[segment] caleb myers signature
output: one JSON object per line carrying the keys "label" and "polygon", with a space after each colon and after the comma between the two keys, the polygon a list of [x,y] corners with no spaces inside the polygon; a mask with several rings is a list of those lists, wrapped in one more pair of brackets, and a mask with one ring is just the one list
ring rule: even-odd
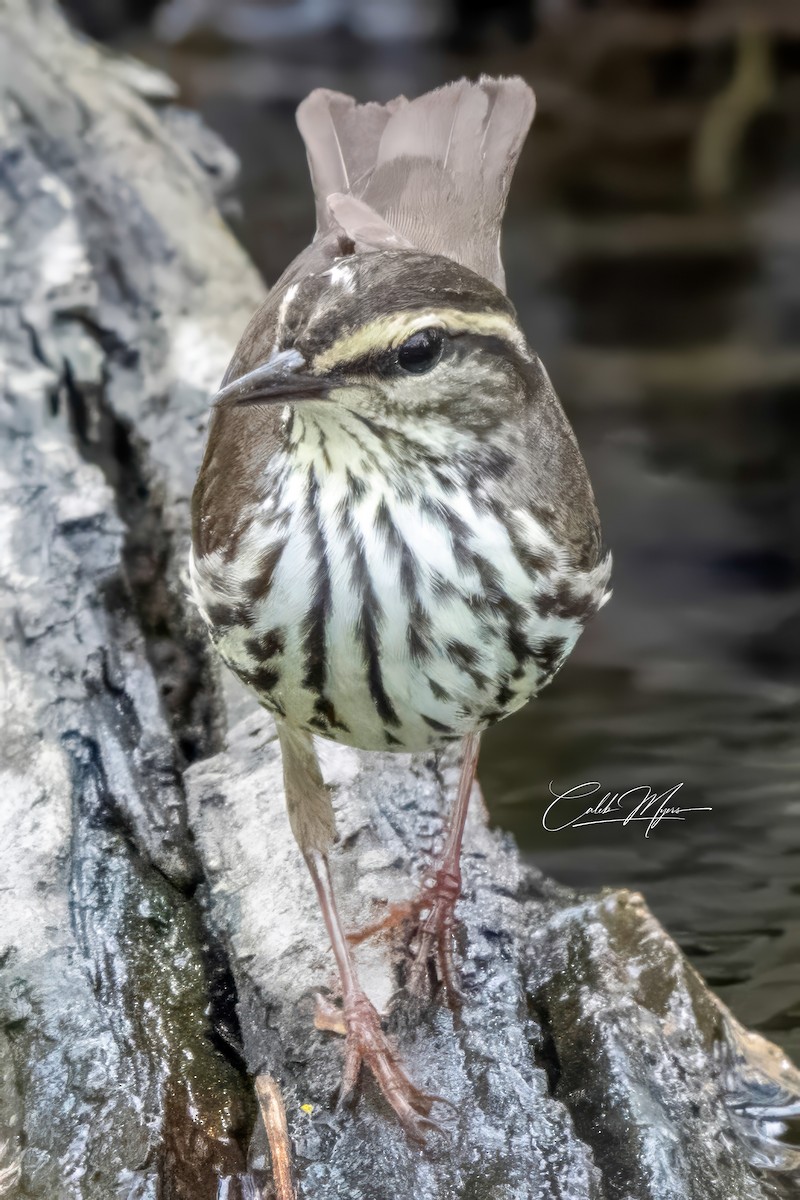
{"label": "caleb myers signature", "polygon": [[543,815],[543,827],[551,832],[597,824],[630,824],[634,822],[646,822],[644,835],[647,839],[655,827],[663,821],[685,821],[687,812],[712,811],[710,806],[688,808],[669,804],[684,783],[678,783],[660,795],[648,785],[638,785],[620,793],[605,792],[602,797],[571,818],[566,817],[570,807],[568,802],[581,802],[601,791],[603,786],[597,781],[588,781],[561,792],[556,791],[552,780],[548,789],[554,798]]}

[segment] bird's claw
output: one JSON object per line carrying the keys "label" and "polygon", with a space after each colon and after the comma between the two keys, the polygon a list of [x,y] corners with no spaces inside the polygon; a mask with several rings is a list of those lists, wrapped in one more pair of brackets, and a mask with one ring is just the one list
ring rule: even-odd
{"label": "bird's claw", "polygon": [[365,994],[360,992],[345,1002],[343,1009],[339,1009],[321,996],[317,997],[316,1026],[320,1028],[344,1033],[346,1039],[345,1064],[339,1100],[342,1105],[352,1096],[363,1065],[370,1070],[380,1090],[409,1136],[420,1144],[424,1143],[427,1131],[442,1132],[442,1127],[429,1116],[435,1102],[449,1103],[445,1098],[423,1092],[406,1075],[392,1041],[383,1030],[378,1012]]}
{"label": "bird's claw", "polygon": [[316,997],[314,1022],[315,1028],[322,1031],[333,1032],[345,1036],[347,1031],[343,1010],[333,1003],[326,997],[318,993]]}
{"label": "bird's claw", "polygon": [[382,918],[347,933],[347,940],[352,945],[357,945],[399,926],[407,924],[419,914],[419,901],[402,901],[389,904],[386,913]]}

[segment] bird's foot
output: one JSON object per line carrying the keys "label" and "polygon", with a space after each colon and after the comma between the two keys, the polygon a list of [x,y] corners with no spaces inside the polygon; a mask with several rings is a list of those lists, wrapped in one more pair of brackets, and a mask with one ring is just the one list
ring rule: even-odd
{"label": "bird's foot", "polygon": [[358,928],[347,933],[347,940],[352,945],[357,945],[395,929],[409,925],[417,920],[419,914],[420,900],[411,900],[390,903],[383,917]]}
{"label": "bird's foot", "polygon": [[461,893],[461,877],[459,871],[442,865],[425,883],[415,903],[419,919],[409,944],[413,960],[407,979],[407,987],[414,995],[421,995],[425,992],[429,966],[431,962],[451,1008],[459,1008],[465,1000],[459,986],[453,951],[453,934],[455,923],[455,907]]}
{"label": "bird's foot", "polygon": [[410,901],[392,904],[383,918],[348,934],[348,940],[355,945],[398,926],[405,926],[408,931],[407,942],[412,962],[406,981],[408,989],[417,996],[425,994],[429,964],[433,964],[439,982],[444,989],[449,1005],[454,1008],[462,1006],[464,997],[458,985],[453,953],[453,931],[455,924],[455,907],[461,893],[461,877],[459,871],[443,865],[425,881],[417,897]]}
{"label": "bird's foot", "polygon": [[425,1093],[414,1085],[401,1066],[398,1054],[391,1040],[382,1028],[379,1014],[364,992],[359,991],[346,999],[341,1010],[318,995],[315,1023],[319,1028],[345,1033],[345,1065],[339,1103],[345,1102],[352,1095],[363,1065],[370,1070],[385,1098],[391,1106],[409,1137],[422,1144],[429,1130],[441,1132],[441,1127],[429,1117],[434,1102],[450,1103],[442,1097]]}

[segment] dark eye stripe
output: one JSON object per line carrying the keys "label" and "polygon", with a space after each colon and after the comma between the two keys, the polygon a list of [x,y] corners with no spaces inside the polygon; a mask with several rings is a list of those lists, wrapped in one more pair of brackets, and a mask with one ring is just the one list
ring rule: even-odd
{"label": "dark eye stripe", "polygon": [[[384,376],[397,373],[398,347],[382,350],[374,350],[369,353],[336,365],[330,373],[330,377],[375,374]],[[517,347],[510,341],[495,333],[484,334],[472,331],[459,331],[453,332],[437,331],[443,333],[443,345],[447,342],[459,345],[462,350],[472,347],[517,360],[520,356]]]}

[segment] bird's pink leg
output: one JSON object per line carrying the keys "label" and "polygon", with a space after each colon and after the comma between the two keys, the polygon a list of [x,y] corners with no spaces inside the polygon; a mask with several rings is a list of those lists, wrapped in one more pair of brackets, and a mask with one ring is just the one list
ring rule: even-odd
{"label": "bird's pink leg", "polygon": [[457,1008],[464,999],[458,986],[453,956],[453,929],[455,922],[455,906],[461,894],[461,850],[470,797],[479,755],[480,734],[476,733],[465,737],[457,794],[451,813],[444,847],[437,866],[425,880],[417,897],[410,902],[392,905],[384,918],[350,935],[349,942],[356,943],[398,924],[414,921],[416,926],[413,951],[414,961],[408,981],[411,990],[420,992],[429,961],[433,961],[450,1005]]}
{"label": "bird's pink leg", "polygon": [[[347,1098],[355,1088],[363,1064],[372,1072],[382,1092],[410,1136],[421,1143],[427,1130],[440,1128],[429,1116],[431,1106],[441,1097],[425,1094],[411,1082],[400,1064],[396,1050],[382,1028],[379,1015],[358,981],[350,947],[339,917],[331,881],[327,857],[319,851],[309,850],[304,855],[316,889],[320,907],[341,978],[343,1005],[342,1014],[345,1030],[345,1064],[341,1095],[342,1099]],[[327,1028],[334,1028],[328,1012]]]}
{"label": "bird's pink leg", "polygon": [[380,1089],[411,1137],[422,1143],[426,1129],[439,1128],[428,1118],[433,1103],[441,1098],[424,1093],[411,1082],[402,1067],[393,1044],[382,1029],[380,1017],[359,983],[351,949],[339,918],[329,870],[328,851],[335,834],[334,815],[328,788],[324,784],[312,739],[307,733],[277,722],[282,754],[287,809],[292,829],[312,877],[341,980],[343,1005],[341,1010],[323,1002],[318,1007],[318,1027],[345,1032],[345,1065],[341,1096],[345,1099],[354,1089],[363,1064],[371,1071]]}

